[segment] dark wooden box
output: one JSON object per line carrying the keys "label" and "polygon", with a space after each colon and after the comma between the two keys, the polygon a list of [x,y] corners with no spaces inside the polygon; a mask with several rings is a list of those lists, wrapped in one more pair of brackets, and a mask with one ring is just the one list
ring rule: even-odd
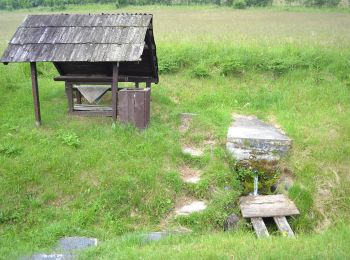
{"label": "dark wooden box", "polygon": [[118,116],[120,121],[124,123],[131,123],[136,127],[140,129],[144,129],[148,126],[150,119],[150,98],[151,88],[126,88],[118,91]]}

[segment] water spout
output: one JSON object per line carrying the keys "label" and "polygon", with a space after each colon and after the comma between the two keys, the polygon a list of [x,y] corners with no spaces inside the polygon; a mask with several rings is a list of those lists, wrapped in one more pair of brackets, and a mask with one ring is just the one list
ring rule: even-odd
{"label": "water spout", "polygon": [[254,178],[254,190],[253,195],[256,196],[258,195],[258,175],[255,175]]}

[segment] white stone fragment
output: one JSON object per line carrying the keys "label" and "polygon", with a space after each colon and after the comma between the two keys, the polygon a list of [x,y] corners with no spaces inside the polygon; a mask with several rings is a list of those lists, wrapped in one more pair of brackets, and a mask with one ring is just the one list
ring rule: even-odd
{"label": "white stone fragment", "polygon": [[203,201],[193,201],[189,204],[185,205],[178,209],[176,209],[176,215],[188,215],[195,212],[199,212],[205,210],[207,207],[206,203]]}
{"label": "white stone fragment", "polygon": [[203,155],[203,151],[201,149],[188,147],[183,147],[182,151],[184,152],[182,153],[189,155],[193,157],[199,157]]}

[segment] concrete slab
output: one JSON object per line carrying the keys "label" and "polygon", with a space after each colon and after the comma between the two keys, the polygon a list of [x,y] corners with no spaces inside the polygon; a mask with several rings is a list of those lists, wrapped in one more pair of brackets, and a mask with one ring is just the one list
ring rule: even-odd
{"label": "concrete slab", "polygon": [[29,257],[24,257],[20,259],[27,260],[69,260],[74,259],[74,256],[70,254],[66,254],[54,253],[51,254],[39,253],[40,254],[36,254]]}
{"label": "concrete slab", "polygon": [[193,201],[189,204],[187,204],[175,210],[176,214],[177,215],[188,215],[195,212],[199,212],[205,210],[207,207],[206,203],[203,201]]}
{"label": "concrete slab", "polygon": [[272,125],[266,123],[253,116],[234,115],[234,121],[228,130],[226,148],[238,161],[247,160],[269,160],[267,161],[277,160],[286,155],[291,146],[291,139],[280,129]]}
{"label": "concrete slab", "polygon": [[97,240],[96,238],[78,237],[64,237],[59,240],[59,244],[57,250],[62,251],[66,251],[79,250],[94,246],[98,245],[97,244]]}
{"label": "concrete slab", "polygon": [[151,232],[144,235],[144,240],[145,242],[154,241],[158,241],[167,237],[171,235],[172,235],[172,233],[164,231],[161,231],[157,232]]}

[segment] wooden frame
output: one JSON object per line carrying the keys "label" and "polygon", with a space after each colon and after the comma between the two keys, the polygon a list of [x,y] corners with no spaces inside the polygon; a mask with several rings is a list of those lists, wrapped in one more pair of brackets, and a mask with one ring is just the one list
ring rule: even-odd
{"label": "wooden frame", "polygon": [[117,118],[118,97],[118,80],[119,66],[119,62],[115,64],[113,64],[113,72],[112,87],[111,85],[112,91],[112,117],[114,122],[116,122]]}
{"label": "wooden frame", "polygon": [[[113,63],[113,71],[112,82],[107,81],[111,78],[107,77],[91,76],[92,77],[62,76],[54,78],[59,81],[65,80],[65,85],[68,102],[68,110],[70,114],[82,116],[110,116],[113,118],[113,122],[116,122],[118,115],[118,92],[121,88],[118,88],[119,78],[124,82],[124,80],[128,80],[128,78],[119,77],[119,63]],[[80,105],[82,104],[81,100],[82,96],[78,89],[74,88],[73,85],[84,84],[87,83],[97,85],[107,85],[110,83],[111,87],[110,89],[112,93],[112,104],[110,109],[104,109],[100,106],[88,105]],[[77,105],[74,104],[74,90],[76,93]],[[147,88],[151,86],[151,82],[147,81],[146,84]],[[139,82],[135,82],[135,88],[139,88]]]}
{"label": "wooden frame", "polygon": [[32,90],[34,103],[35,121],[36,125],[39,126],[41,125],[41,120],[40,105],[39,94],[38,83],[37,74],[36,63],[34,62],[30,62],[30,66],[32,83]]}

